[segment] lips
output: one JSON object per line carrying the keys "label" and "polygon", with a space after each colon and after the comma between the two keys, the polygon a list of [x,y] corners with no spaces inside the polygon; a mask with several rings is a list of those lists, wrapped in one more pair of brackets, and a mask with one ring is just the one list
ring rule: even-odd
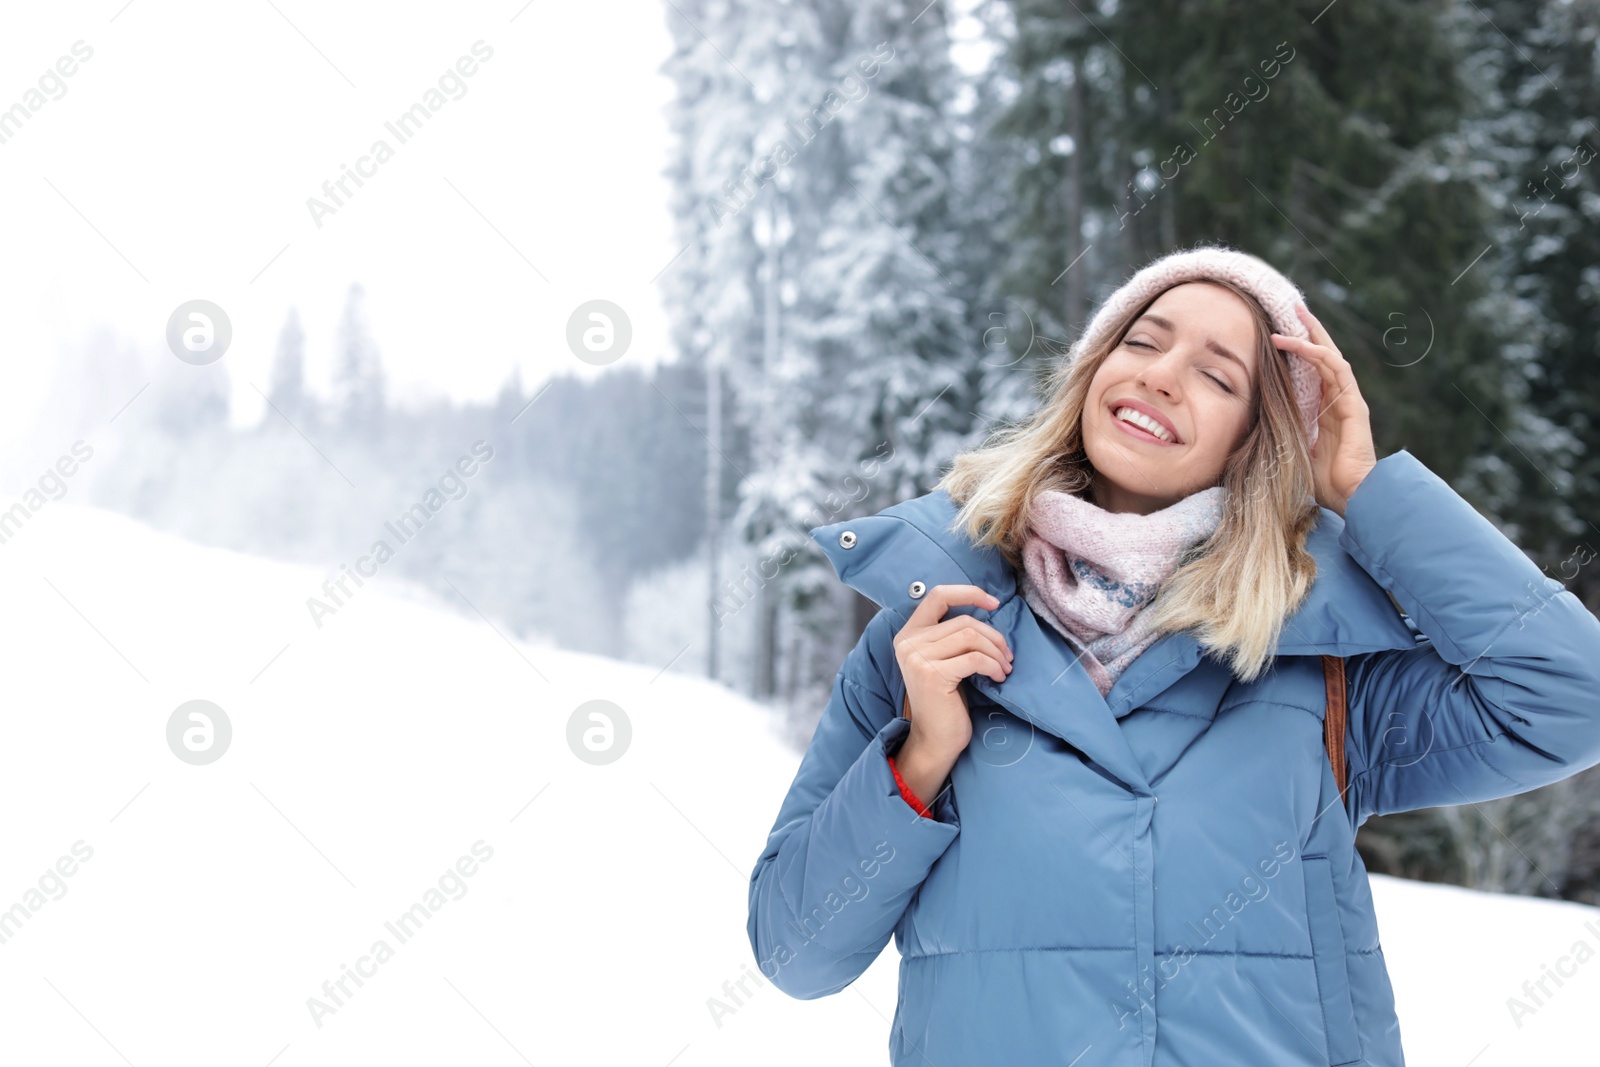
{"label": "lips", "polygon": [[1136,425],[1114,417],[1113,420],[1124,433],[1140,441],[1166,447],[1176,447],[1174,442],[1165,441]]}
{"label": "lips", "polygon": [[[1108,403],[1107,408],[1109,416],[1126,431],[1142,440],[1152,441],[1165,445],[1175,445],[1184,443],[1170,419],[1148,404],[1132,398],[1120,398]],[[1123,408],[1129,408],[1147,417],[1165,428],[1173,440],[1165,441],[1144,429],[1117,417],[1117,411]]]}

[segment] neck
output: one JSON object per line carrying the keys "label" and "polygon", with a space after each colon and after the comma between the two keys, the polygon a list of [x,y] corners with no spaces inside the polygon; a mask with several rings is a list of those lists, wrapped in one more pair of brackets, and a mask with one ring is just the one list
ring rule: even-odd
{"label": "neck", "polygon": [[1111,483],[1102,476],[1096,473],[1085,495],[1090,502],[1108,512],[1117,513],[1133,513],[1147,515],[1170,506],[1183,497],[1170,498],[1134,493]]}

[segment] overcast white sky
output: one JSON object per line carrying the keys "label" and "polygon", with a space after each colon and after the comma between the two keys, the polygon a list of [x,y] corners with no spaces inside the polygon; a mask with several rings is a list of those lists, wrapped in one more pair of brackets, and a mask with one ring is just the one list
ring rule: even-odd
{"label": "overcast white sky", "polygon": [[[226,5],[158,0],[12,8],[0,37],[0,108],[16,103],[80,40],[94,53],[0,149],[0,192],[8,209],[0,271],[8,346],[0,416],[10,433],[22,432],[56,353],[107,322],[135,348],[163,351],[165,323],[175,306],[194,297],[215,301],[231,317],[235,340],[226,357],[238,406],[261,401],[244,380],[263,385],[284,314],[294,305],[303,317],[315,382],[326,374],[346,290],[353,280],[366,286],[368,318],[399,397],[439,391],[460,398],[489,396],[518,363],[527,382],[578,363],[562,345],[566,316],[581,301],[601,296],[622,305],[635,322],[632,360],[655,361],[663,355],[664,322],[652,278],[674,257],[662,170],[669,145],[662,110],[673,90],[657,71],[670,46],[664,5],[657,0],[612,4],[503,3],[318,5],[298,0],[252,0]],[[480,39],[494,52],[414,137],[402,145],[383,125],[410,107]],[[396,151],[319,230],[305,204],[382,136]]]}

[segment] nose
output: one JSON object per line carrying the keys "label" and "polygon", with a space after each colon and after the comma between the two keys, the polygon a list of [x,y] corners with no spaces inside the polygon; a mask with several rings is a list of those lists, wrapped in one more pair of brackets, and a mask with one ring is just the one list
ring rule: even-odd
{"label": "nose", "polygon": [[1178,357],[1176,349],[1172,349],[1158,358],[1147,362],[1136,377],[1136,382],[1143,387],[1162,393],[1170,398],[1174,396],[1177,383],[1177,369],[1175,361]]}

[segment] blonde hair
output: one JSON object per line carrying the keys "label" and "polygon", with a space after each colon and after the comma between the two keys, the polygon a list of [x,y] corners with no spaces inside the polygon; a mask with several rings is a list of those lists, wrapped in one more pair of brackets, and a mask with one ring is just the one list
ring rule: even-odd
{"label": "blonde hair", "polygon": [[[1271,343],[1271,320],[1252,294],[1227,280],[1208,278],[1189,279],[1223,286],[1245,300],[1255,322],[1258,371],[1249,428],[1240,446],[1227,458],[1219,483],[1227,488],[1223,518],[1213,535],[1189,549],[1146,610],[1157,635],[1194,628],[1201,648],[1224,660],[1237,678],[1254,680],[1272,660],[1285,621],[1301,605],[1316,576],[1316,562],[1304,545],[1319,513],[1313,494],[1314,478],[1302,422],[1291,391],[1285,359]],[[1021,569],[1021,549],[1029,531],[1028,514],[1034,495],[1047,488],[1080,494],[1090,486],[1095,472],[1083,448],[1082,418],[1092,378],[1132,324],[1155,301],[1159,292],[1114,323],[1098,344],[1055,366],[1042,388],[1047,401],[1023,422],[997,430],[982,446],[959,454],[934,488],[944,488],[960,507],[953,524],[976,545],[996,545],[1014,568]]]}

